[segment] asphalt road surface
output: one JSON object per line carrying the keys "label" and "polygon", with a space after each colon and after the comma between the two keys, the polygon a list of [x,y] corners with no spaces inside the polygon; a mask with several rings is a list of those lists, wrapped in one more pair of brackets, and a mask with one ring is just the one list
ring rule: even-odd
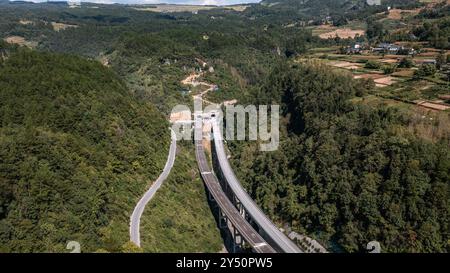
{"label": "asphalt road surface", "polygon": [[239,232],[247,243],[253,248],[255,252],[262,253],[275,253],[275,251],[242,216],[225,194],[222,189],[217,178],[211,170],[206,157],[202,143],[202,120],[196,118],[195,125],[195,129],[194,133],[196,134],[195,143],[196,153],[196,157],[201,175],[210,193],[228,219]]}
{"label": "asphalt road surface", "polygon": [[251,217],[272,241],[285,253],[303,253],[285,234],[280,231],[264,213],[248,194],[239,182],[232,169],[225,152],[222,139],[221,132],[216,121],[212,120],[215,147],[221,169],[227,182],[236,196],[240,200],[246,211]]}
{"label": "asphalt road surface", "polygon": [[140,247],[140,219],[147,203],[153,198],[156,192],[160,187],[164,181],[168,176],[173,166],[175,160],[176,152],[176,137],[175,133],[171,129],[171,143],[168,158],[163,171],[155,182],[151,185],[149,189],[143,196],[139,201],[135,207],[133,212],[130,218],[130,240],[138,246]]}

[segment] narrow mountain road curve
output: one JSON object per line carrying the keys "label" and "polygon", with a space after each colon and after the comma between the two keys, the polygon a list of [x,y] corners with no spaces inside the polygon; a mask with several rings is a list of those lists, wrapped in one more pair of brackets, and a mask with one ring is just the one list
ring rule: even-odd
{"label": "narrow mountain road curve", "polygon": [[147,191],[139,201],[135,207],[133,212],[130,218],[130,240],[135,244],[140,247],[140,219],[142,215],[146,205],[154,196],[156,192],[160,187],[164,181],[168,176],[173,166],[175,160],[176,152],[176,135],[171,129],[171,143],[168,158],[165,165],[163,171],[158,178],[150,187]]}

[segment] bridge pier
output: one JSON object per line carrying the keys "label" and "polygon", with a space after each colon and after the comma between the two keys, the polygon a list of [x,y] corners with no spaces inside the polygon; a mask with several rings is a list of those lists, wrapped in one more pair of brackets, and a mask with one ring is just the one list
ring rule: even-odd
{"label": "bridge pier", "polygon": [[[202,128],[198,121],[201,117],[196,113],[195,133],[196,137],[195,146],[196,157],[199,170],[208,191],[207,199],[210,201],[211,209],[218,223],[217,224],[219,228],[226,247],[231,252],[244,251],[243,246],[248,244],[256,253],[274,253],[275,251],[258,233],[253,226],[243,219],[242,214],[246,212],[240,203],[241,200],[235,200],[234,205],[232,201],[235,195],[224,176],[224,174],[219,167],[221,162],[217,162],[217,156],[215,156],[215,145],[212,145],[213,164],[218,164],[215,169],[217,170],[216,176],[211,170],[202,143]],[[239,210],[235,209],[238,205]],[[197,100],[200,98],[194,98]]]}
{"label": "bridge pier", "polygon": [[227,228],[228,226],[228,219],[224,213],[219,208],[219,227],[222,228]]}
{"label": "bridge pier", "polygon": [[233,253],[235,253],[239,250],[243,248],[242,247],[244,243],[243,237],[242,236],[237,229],[233,226],[233,242],[232,240]]}
{"label": "bridge pier", "polygon": [[235,244],[238,244],[236,245],[241,246],[243,244],[243,240],[242,236],[236,228],[233,229],[234,240]]}
{"label": "bridge pier", "polygon": [[215,201],[210,191],[208,191],[208,200],[212,202],[214,202]]}
{"label": "bridge pier", "polygon": [[245,209],[244,207],[238,198],[234,195],[234,198],[233,199],[236,207],[241,215],[245,217],[246,211],[245,213]]}
{"label": "bridge pier", "polygon": [[243,215],[247,222],[251,223],[252,221],[252,219],[250,215],[244,210],[244,211]]}

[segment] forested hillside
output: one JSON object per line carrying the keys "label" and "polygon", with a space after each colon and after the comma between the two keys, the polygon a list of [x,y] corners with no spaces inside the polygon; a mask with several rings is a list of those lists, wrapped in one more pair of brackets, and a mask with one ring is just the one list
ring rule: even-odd
{"label": "forested hillside", "polygon": [[[134,205],[163,168],[167,155],[169,136],[167,117],[175,104],[191,104],[193,95],[205,90],[206,86],[181,83],[188,76],[198,76],[198,81],[217,85],[217,90],[204,95],[206,100],[221,103],[225,100],[237,100],[238,104],[281,104],[283,112],[280,149],[274,152],[260,152],[255,142],[228,142],[237,175],[261,207],[278,224],[317,239],[332,251],[363,252],[368,241],[378,240],[384,252],[449,252],[450,152],[448,95],[449,35],[449,10],[447,2],[434,5],[416,0],[382,0],[380,5],[369,6],[364,0],[266,0],[239,11],[222,7],[206,10],[157,13],[148,6],[84,4],[79,8],[70,8],[64,3],[17,3],[0,0],[0,252],[63,252],[68,241],[79,241],[83,251],[215,252],[220,249],[221,238],[208,207],[190,141],[180,144],[173,171],[143,213],[141,233],[142,250],[129,243],[128,224]],[[383,43],[405,45],[403,56],[377,49]],[[433,100],[442,110],[423,109],[414,102]]]}
{"label": "forested hillside", "polygon": [[255,5],[245,11],[245,13],[260,17],[267,23],[279,23],[287,20],[291,21],[300,20],[311,20],[318,24],[323,19],[328,16],[332,20],[336,22],[340,22],[349,20],[360,19],[364,20],[371,15],[377,13],[384,11],[388,6],[398,8],[410,8],[422,6],[424,4],[417,0],[381,0],[379,5],[369,5],[366,0],[263,0],[260,5]]}
{"label": "forested hillside", "polygon": [[223,241],[213,215],[210,208],[209,208],[206,189],[200,177],[195,159],[192,155],[194,150],[190,143],[186,143],[180,142],[178,146],[177,159],[170,175],[161,188],[156,196],[147,206],[144,212],[141,223],[142,249],[146,252],[168,252],[172,253],[181,252],[219,252],[223,246]]}
{"label": "forested hillside", "polygon": [[365,87],[359,82],[355,82],[346,73],[332,72],[323,65],[313,63],[278,67],[267,81],[267,85],[255,94],[249,101],[260,104],[282,103],[285,119],[282,132],[280,149],[271,153],[259,153],[254,144],[230,142],[235,169],[249,191],[266,212],[302,233],[312,234],[331,248],[337,244],[345,251],[362,251],[369,240],[378,240],[384,252],[449,252],[450,172],[449,135],[436,144],[420,139],[407,129],[408,117],[387,106],[375,107],[352,104],[350,100]]}
{"label": "forested hillside", "polygon": [[165,163],[169,138],[168,125],[163,116],[152,106],[138,101],[129,95],[123,84],[111,71],[95,61],[87,61],[77,57],[20,50],[0,64],[0,183],[1,187],[0,206],[0,251],[5,252],[43,252],[65,251],[66,242],[73,240],[81,243],[82,251],[95,251],[101,249],[109,251],[121,251],[121,246],[128,241],[128,226],[129,216],[137,199],[144,191],[148,182],[158,176]]}

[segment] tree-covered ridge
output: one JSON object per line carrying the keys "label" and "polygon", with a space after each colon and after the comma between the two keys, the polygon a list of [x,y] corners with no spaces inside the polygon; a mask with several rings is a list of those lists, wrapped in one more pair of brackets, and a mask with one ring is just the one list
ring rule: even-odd
{"label": "tree-covered ridge", "polygon": [[285,113],[285,121],[282,130],[280,149],[272,153],[259,153],[253,144],[230,142],[238,174],[251,193],[266,212],[283,222],[290,224],[294,230],[313,235],[331,246],[337,244],[345,251],[363,251],[369,241],[376,240],[380,242],[384,252],[449,252],[450,180],[450,169],[449,136],[439,143],[431,143],[417,138],[406,129],[407,118],[391,108],[384,107],[374,108],[364,105],[354,106],[349,99],[355,96],[360,84],[344,74],[329,72],[327,68],[313,63],[275,69],[266,86],[254,96],[259,98],[258,103],[282,103]]}
{"label": "tree-covered ridge", "polygon": [[157,177],[164,166],[169,138],[168,125],[163,116],[152,106],[134,99],[114,73],[97,62],[69,56],[20,50],[0,64],[0,183],[1,187],[0,206],[0,252],[44,252],[64,251],[68,241],[75,240],[81,243],[82,251],[95,251],[99,249],[110,251],[120,251],[123,244],[128,241],[128,222],[133,206],[145,189],[148,182]]}
{"label": "tree-covered ridge", "polygon": [[407,9],[419,7],[424,4],[417,0],[381,0],[380,5],[369,5],[366,0],[266,0],[247,8],[245,12],[247,15],[260,17],[264,21],[268,23],[278,23],[283,21],[308,20],[319,22],[324,18],[328,16],[335,21],[360,19],[363,20],[372,15],[384,11],[387,7]]}

